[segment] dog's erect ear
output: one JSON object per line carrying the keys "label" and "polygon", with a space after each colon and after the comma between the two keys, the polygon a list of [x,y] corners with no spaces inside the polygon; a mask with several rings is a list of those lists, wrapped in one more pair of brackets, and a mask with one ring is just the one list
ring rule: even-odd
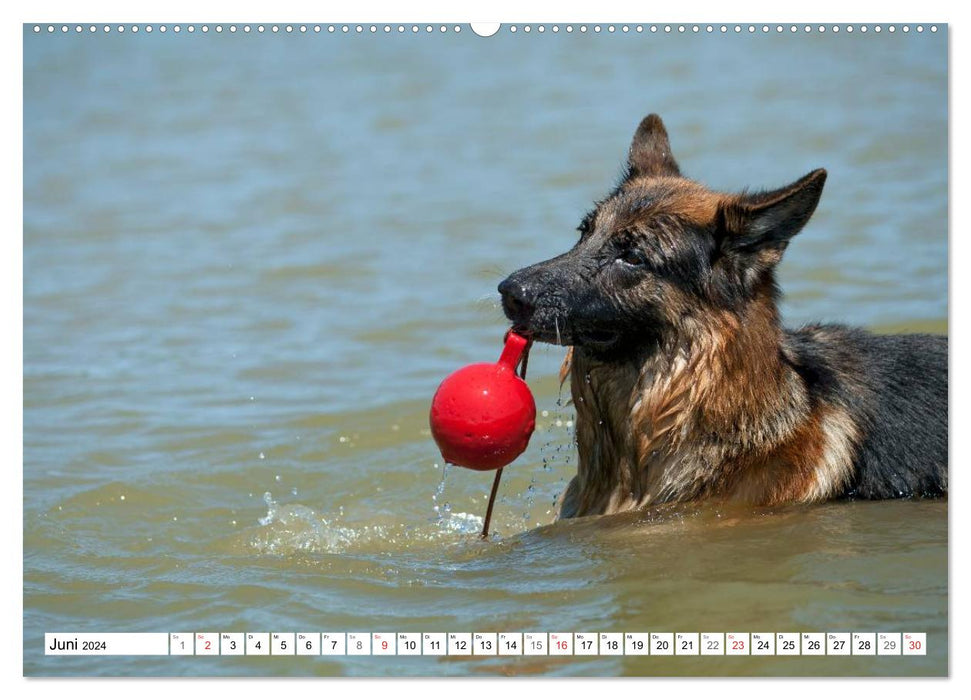
{"label": "dog's erect ear", "polygon": [[772,191],[750,194],[743,194],[728,200],[720,207],[717,226],[720,252],[726,255],[756,255],[763,262],[773,264],[778,262],[790,239],[798,233],[810,219],[819,201],[827,175],[825,169],[817,169],[788,186]]}
{"label": "dog's erect ear", "polygon": [[629,153],[629,168],[633,176],[676,176],[680,175],[679,167],[672,154],[667,132],[660,117],[655,114],[650,114],[642,120],[633,138]]}

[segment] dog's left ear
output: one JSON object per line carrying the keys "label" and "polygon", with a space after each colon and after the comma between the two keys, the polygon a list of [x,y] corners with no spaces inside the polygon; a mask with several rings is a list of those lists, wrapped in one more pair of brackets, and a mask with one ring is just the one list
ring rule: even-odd
{"label": "dog's left ear", "polygon": [[827,174],[824,169],[816,169],[792,184],[776,190],[752,194],[743,194],[725,201],[719,209],[716,225],[720,251],[723,255],[753,257],[764,264],[774,264],[779,261],[790,239],[798,233],[810,219],[820,199]]}
{"label": "dog's left ear", "polygon": [[632,176],[676,176],[680,175],[679,167],[672,154],[667,132],[661,119],[657,114],[650,114],[642,120],[634,136],[630,147],[628,165]]}

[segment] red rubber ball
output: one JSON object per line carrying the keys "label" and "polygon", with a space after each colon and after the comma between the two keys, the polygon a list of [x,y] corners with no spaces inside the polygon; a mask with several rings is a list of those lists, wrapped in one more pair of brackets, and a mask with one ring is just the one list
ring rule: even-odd
{"label": "red rubber ball", "polygon": [[450,463],[471,469],[484,471],[497,469],[510,463],[525,450],[535,426],[535,402],[527,384],[515,374],[515,368],[526,344],[525,339],[511,332],[498,364],[483,363],[466,366],[449,375],[440,385],[433,399],[430,414],[430,423],[432,434],[445,460]]}

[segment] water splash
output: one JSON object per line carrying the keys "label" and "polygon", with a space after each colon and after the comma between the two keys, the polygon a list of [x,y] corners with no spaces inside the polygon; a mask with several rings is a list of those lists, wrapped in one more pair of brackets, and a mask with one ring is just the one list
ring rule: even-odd
{"label": "water splash", "polygon": [[267,507],[267,514],[257,520],[262,525],[268,525],[273,522],[276,516],[278,503],[273,500],[271,492],[268,491],[263,494],[263,500]]}
{"label": "water splash", "polygon": [[521,519],[528,523],[537,503],[549,498],[549,507],[544,509],[545,514],[555,520],[556,508],[567,478],[561,476],[555,484],[550,482],[548,475],[555,472],[563,473],[571,471],[571,465],[576,444],[576,415],[568,409],[570,401],[564,399],[562,383],[556,397],[554,410],[542,410],[544,440],[540,447],[541,466],[531,477],[530,484],[522,495],[526,498]]}
{"label": "water splash", "polygon": [[[446,462],[442,472],[442,477],[436,490],[432,496],[433,506],[433,510],[435,513],[435,519],[441,521],[443,516],[438,501],[444,494],[447,478],[449,471],[450,465]],[[445,503],[446,508],[450,509],[449,503]],[[438,466],[436,463],[435,465],[436,469]]]}
{"label": "water splash", "polygon": [[268,491],[263,494],[263,500],[267,507],[267,514],[257,520],[262,527],[249,539],[249,545],[258,552],[285,555],[300,552],[320,552],[331,553],[342,552],[361,536],[361,532],[350,528],[342,527],[321,516],[311,508],[300,504],[290,504],[282,505],[273,498],[272,493]]}
{"label": "water splash", "polygon": [[439,533],[475,534],[481,531],[483,524],[483,518],[477,515],[461,512],[452,512],[452,505],[447,501],[442,501],[451,464],[445,463],[441,479],[432,498],[435,516],[433,520],[436,524]]}
{"label": "water splash", "polygon": [[536,489],[535,485],[536,481],[534,474],[526,491],[526,509],[523,513],[523,518],[524,522],[528,522],[529,518],[529,512],[533,507],[535,501]]}
{"label": "water splash", "polygon": [[439,522],[440,530],[451,533],[462,534],[479,534],[483,526],[483,518],[474,514],[459,512],[453,513],[450,511]]}
{"label": "water splash", "polygon": [[[445,465],[442,476],[432,496],[435,517],[426,526],[417,526],[413,523],[374,522],[349,524],[344,521],[344,506],[338,505],[336,514],[324,516],[308,506],[297,503],[284,503],[275,499],[272,492],[267,491],[261,496],[267,512],[257,519],[257,525],[240,532],[238,542],[248,550],[278,556],[305,556],[309,554],[341,554],[357,551],[370,552],[378,548],[382,551],[423,545],[433,541],[466,542],[468,536],[480,534],[483,524],[483,517],[470,513],[453,511],[453,505],[444,499],[450,466]],[[290,489],[290,493],[296,496],[295,489]]]}

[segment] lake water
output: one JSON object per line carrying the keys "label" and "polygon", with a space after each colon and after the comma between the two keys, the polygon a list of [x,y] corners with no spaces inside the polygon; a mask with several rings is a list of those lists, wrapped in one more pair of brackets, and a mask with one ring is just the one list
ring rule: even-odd
{"label": "lake water", "polygon": [[[780,271],[786,322],[841,321],[878,330],[948,332],[947,32],[714,34],[503,31],[487,40],[464,28],[459,34],[229,33],[24,34],[24,672],[29,675],[943,675],[948,671],[947,502],[842,503],[755,511],[695,507],[553,524],[554,501],[576,469],[571,410],[555,378],[563,350],[537,346],[528,371],[540,413],[530,448],[504,474],[490,543],[476,539],[492,475],[445,468],[426,427],[429,400],[442,377],[466,362],[495,360],[506,327],[494,287],[509,271],[566,250],[586,209],[614,185],[636,123],[651,110],[663,115],[683,172],[719,189],[780,186],[821,165],[831,173],[818,213],[790,247]],[[929,654],[919,657],[243,658],[45,658],[42,634],[56,631],[414,631],[926,631]]]}

